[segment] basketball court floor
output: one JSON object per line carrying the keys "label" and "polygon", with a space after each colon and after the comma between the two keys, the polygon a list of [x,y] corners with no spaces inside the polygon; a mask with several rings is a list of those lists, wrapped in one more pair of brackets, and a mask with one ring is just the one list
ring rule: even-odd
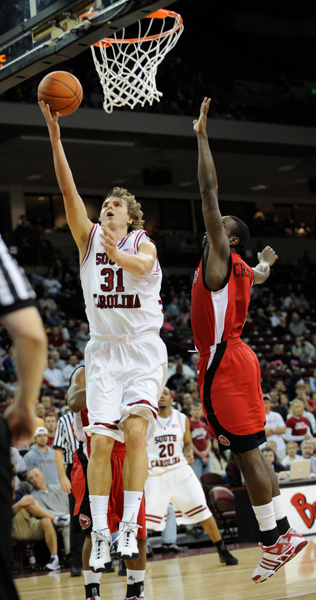
{"label": "basketball court floor", "polygon": [[[276,574],[263,584],[254,584],[251,579],[252,573],[260,557],[260,549],[256,546],[244,548],[238,544],[228,546],[239,560],[239,566],[229,567],[220,564],[214,548],[210,548],[194,551],[194,555],[188,555],[190,552],[173,555],[148,560],[145,583],[145,594],[148,600],[225,600],[247,600],[255,597],[258,600],[281,600],[289,598],[304,600],[315,600],[316,594],[316,536],[308,537],[309,543],[303,551]],[[69,572],[25,577],[15,580],[21,600],[84,600],[83,577],[71,578]],[[125,577],[118,577],[117,573],[102,575],[101,592],[102,600],[124,600],[126,590]]]}

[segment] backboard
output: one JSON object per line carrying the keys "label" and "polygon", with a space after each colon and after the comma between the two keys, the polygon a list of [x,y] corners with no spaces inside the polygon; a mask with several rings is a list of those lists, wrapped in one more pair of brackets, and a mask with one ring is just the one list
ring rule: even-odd
{"label": "backboard", "polygon": [[[114,31],[118,31],[160,8],[170,5],[175,0],[1,0],[0,36],[0,94],[43,71],[53,68],[59,63],[76,56],[104,37],[109,37]],[[81,20],[80,16],[93,8],[93,17]]]}

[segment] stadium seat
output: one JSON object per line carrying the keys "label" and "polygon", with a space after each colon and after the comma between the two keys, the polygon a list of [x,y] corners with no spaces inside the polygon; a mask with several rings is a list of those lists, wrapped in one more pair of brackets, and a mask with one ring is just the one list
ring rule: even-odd
{"label": "stadium seat", "polygon": [[233,492],[226,487],[220,486],[216,486],[209,490],[208,497],[208,503],[210,510],[211,510],[219,528],[224,530],[223,538],[225,535],[231,539],[238,539],[235,504],[235,498]]}

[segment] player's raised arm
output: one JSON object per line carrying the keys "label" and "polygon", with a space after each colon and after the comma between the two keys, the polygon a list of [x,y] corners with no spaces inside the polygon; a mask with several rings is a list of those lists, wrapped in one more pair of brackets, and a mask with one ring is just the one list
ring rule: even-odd
{"label": "player's raised arm", "polygon": [[217,255],[226,262],[230,254],[230,250],[228,238],[225,233],[221,215],[218,203],[218,185],[216,171],[212,155],[210,149],[206,129],[207,116],[211,100],[205,97],[201,105],[199,120],[194,120],[194,130],[197,136],[199,157],[198,160],[198,177],[202,202],[203,215],[207,233],[211,241],[212,248],[216,255]]}
{"label": "player's raised arm", "polygon": [[253,268],[254,278],[254,284],[261,284],[265,282],[268,278],[270,274],[270,268],[275,262],[278,258],[278,256],[274,250],[270,246],[266,246],[262,252],[257,255],[259,262],[257,266]]}
{"label": "player's raised arm", "polygon": [[50,137],[53,153],[55,170],[59,186],[63,196],[67,220],[69,226],[80,253],[80,258],[83,258],[93,224],[88,218],[85,206],[77,190],[60,138],[60,130],[58,122],[58,114],[52,116],[48,105],[41,101],[39,105],[46,121]]}

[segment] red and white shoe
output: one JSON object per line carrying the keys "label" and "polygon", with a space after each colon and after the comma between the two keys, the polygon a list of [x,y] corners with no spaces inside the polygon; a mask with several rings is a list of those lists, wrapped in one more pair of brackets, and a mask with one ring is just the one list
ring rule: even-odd
{"label": "red and white shoe", "polygon": [[288,562],[295,554],[295,548],[293,544],[285,541],[280,536],[275,545],[267,547],[260,543],[259,545],[262,549],[262,553],[260,561],[257,567],[253,573],[252,578],[255,583],[260,583],[265,581],[277,572],[277,570]]}
{"label": "red and white shoe", "polygon": [[308,544],[308,540],[303,537],[302,535],[297,532],[293,528],[289,528],[289,529],[286,534],[282,535],[281,537],[284,542],[290,543],[294,546],[295,550],[295,555],[299,553]]}

